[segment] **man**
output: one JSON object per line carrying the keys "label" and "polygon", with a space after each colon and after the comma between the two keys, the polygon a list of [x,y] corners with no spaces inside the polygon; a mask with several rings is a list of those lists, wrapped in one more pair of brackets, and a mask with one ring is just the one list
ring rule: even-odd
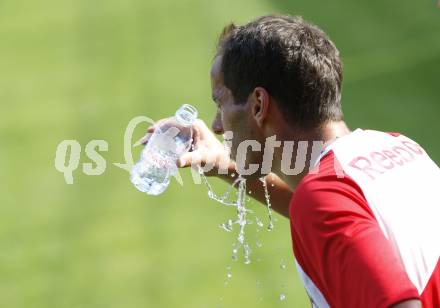
{"label": "man", "polygon": [[[440,182],[440,170],[417,143],[402,135],[369,130],[357,129],[351,132],[344,123],[341,105],[342,66],[338,50],[322,30],[298,17],[264,16],[242,26],[231,25],[225,28],[220,38],[211,73],[213,99],[217,106],[217,114],[212,124],[213,131],[218,135],[230,130],[233,134],[228,174],[216,174],[229,154],[201,120],[195,125],[194,150],[183,155],[178,163],[181,168],[196,163],[215,165],[209,173],[231,182],[231,175],[245,168],[237,166],[240,143],[245,140],[254,140],[265,146],[267,138],[273,136],[285,146],[287,141],[293,141],[295,146],[290,152],[296,154],[302,141],[309,145],[320,142],[322,153],[317,157],[313,155],[309,147],[302,171],[295,174],[283,172],[286,166],[293,165],[300,160],[299,155],[283,155],[283,146],[273,145],[272,173],[267,176],[273,208],[290,219],[292,242],[298,270],[314,307],[422,307],[440,307],[440,244],[439,203],[435,194]],[[247,186],[254,198],[264,202],[264,197],[258,177],[265,173],[261,169],[247,177]],[[247,153],[244,165],[262,164],[265,159],[263,152],[256,147]]]}

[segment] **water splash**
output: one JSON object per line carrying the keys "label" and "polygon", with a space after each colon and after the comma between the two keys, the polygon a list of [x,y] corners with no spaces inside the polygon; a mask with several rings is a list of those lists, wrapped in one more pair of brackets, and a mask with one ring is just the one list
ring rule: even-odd
{"label": "water splash", "polygon": [[[234,224],[238,225],[239,230],[236,241],[233,245],[232,254],[232,260],[238,260],[238,252],[241,248],[243,251],[244,264],[250,264],[251,262],[250,256],[251,252],[250,246],[246,240],[245,233],[245,227],[253,222],[246,217],[248,213],[252,213],[254,212],[246,208],[246,205],[250,200],[246,193],[246,179],[239,175],[233,182],[223,195],[217,195],[214,191],[203,172],[203,170],[199,165],[198,170],[200,175],[204,183],[208,190],[208,196],[212,199],[224,205],[231,206],[235,206],[237,210],[237,219],[235,220],[229,219],[220,225],[220,227],[227,232],[232,232]],[[267,186],[266,177],[263,177],[259,179],[263,185],[269,220],[267,230],[272,231],[274,227],[270,199]],[[258,233],[264,225],[263,222],[255,215],[255,222]],[[236,198],[232,198],[231,193],[234,187],[237,187]],[[258,248],[262,247],[261,241],[257,241],[256,245]],[[253,192],[249,191],[249,195]]]}
{"label": "water splash", "polygon": [[[232,253],[232,258],[234,261],[238,260],[238,251],[241,247],[243,250],[244,264],[250,264],[251,262],[250,257],[251,249],[245,238],[245,226],[253,222],[247,220],[247,213],[253,213],[252,211],[246,208],[246,202],[248,201],[246,197],[246,179],[239,175],[228,189],[223,195],[219,196],[215,194],[211,186],[203,172],[202,168],[199,166],[198,170],[208,190],[208,196],[212,199],[224,205],[231,206],[235,206],[237,209],[237,219],[234,221],[231,219],[220,225],[222,229],[228,232],[233,232],[233,225],[236,224],[239,226],[239,230],[236,243],[234,243]],[[237,185],[236,201],[230,201],[231,197],[230,197],[232,190]]]}
{"label": "water splash", "polygon": [[268,191],[266,176],[265,176],[261,178],[260,179],[261,183],[262,181],[265,196],[268,213],[269,222],[268,225],[268,231],[272,231],[274,227],[272,215],[272,208]]}
{"label": "water splash", "polygon": [[199,169],[199,174],[200,174],[203,181],[208,190],[208,196],[212,199],[224,205],[231,206],[238,206],[237,201],[230,201],[229,199],[233,188],[243,180],[245,180],[239,177],[238,177],[225,192],[224,194],[220,196],[214,193],[212,187],[208,181],[201,168],[200,166]]}
{"label": "water splash", "polygon": [[[244,196],[246,195],[246,184],[245,186],[246,179],[239,175],[233,182],[229,188],[221,195],[217,195],[214,191],[207,178],[204,174],[203,169],[198,165],[198,171],[208,191],[208,196],[212,199],[224,205],[237,207],[240,204],[238,203],[246,200]],[[238,190],[237,193],[237,197],[235,200],[231,200],[231,193],[236,186]],[[243,194],[243,200],[240,200],[238,197],[240,193],[240,189],[244,189],[241,193]],[[240,186],[243,181],[244,183],[244,187],[240,188]],[[231,177],[235,176],[234,172]]]}
{"label": "water splash", "polygon": [[239,233],[237,239],[239,245],[243,247],[243,251],[244,261],[245,264],[249,264],[251,262],[249,257],[251,250],[248,244],[245,239],[245,228],[247,224],[246,217],[247,210],[246,209],[246,180],[240,176],[238,177],[240,180],[237,194],[237,212],[238,220],[237,222],[239,226]]}

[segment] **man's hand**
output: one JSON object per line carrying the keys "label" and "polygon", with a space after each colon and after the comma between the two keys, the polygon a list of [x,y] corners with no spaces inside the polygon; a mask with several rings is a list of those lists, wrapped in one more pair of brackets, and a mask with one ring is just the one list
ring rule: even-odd
{"label": "man's hand", "polygon": [[421,302],[418,300],[408,300],[403,302],[402,302],[398,304],[392,306],[391,308],[421,308],[422,306]]}
{"label": "man's hand", "polygon": [[[199,166],[204,167],[204,174],[208,176],[214,176],[219,175],[219,169],[223,170],[223,175],[227,175],[231,173],[235,172],[235,163],[230,158],[228,149],[221,143],[203,121],[198,119],[193,125],[193,143],[190,151],[183,154],[177,162],[177,166],[181,168],[193,166]],[[163,121],[168,119],[162,119],[157,122],[155,126],[149,127],[147,133],[142,142],[144,144],[148,143],[149,138],[157,126]]]}
{"label": "man's hand", "polygon": [[235,171],[235,163],[230,158],[229,152],[228,148],[219,141],[211,130],[207,126],[203,120],[196,120],[193,126],[193,146],[192,150],[182,155],[182,156],[178,161],[178,167],[200,166],[205,167],[205,175],[210,176],[215,176],[220,174],[227,175]]}
{"label": "man's hand", "polygon": [[[193,143],[192,150],[182,155],[176,164],[181,168],[199,165],[203,167],[213,167],[204,173],[208,176],[215,176],[227,182],[232,183],[237,177],[235,162],[230,159],[229,152],[202,120],[197,120],[193,125]],[[285,217],[289,217],[289,205],[292,194],[292,189],[275,174],[270,173],[266,178],[271,204],[273,209]],[[257,180],[247,180],[247,192],[255,199],[264,204],[266,203],[265,196],[261,181]],[[149,128],[146,135],[141,143],[146,144],[157,126],[166,118],[157,122],[155,126]],[[220,174],[219,170],[228,172]]]}

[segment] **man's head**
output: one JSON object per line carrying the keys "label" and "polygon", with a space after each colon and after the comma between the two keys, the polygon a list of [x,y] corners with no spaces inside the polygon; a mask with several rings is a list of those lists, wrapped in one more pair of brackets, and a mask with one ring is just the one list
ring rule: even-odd
{"label": "man's head", "polygon": [[[220,36],[215,59],[211,71],[213,100],[219,105],[217,115],[212,125],[215,132],[220,133],[230,130],[234,133],[232,152],[233,159],[238,143],[246,139],[254,139],[260,142],[277,131],[277,125],[286,125],[294,131],[304,133],[319,130],[320,126],[330,121],[339,121],[343,118],[340,102],[341,98],[342,66],[338,50],[323,31],[299,17],[277,16],[263,16],[243,26],[228,25]],[[261,163],[262,153],[249,157],[251,161]]]}

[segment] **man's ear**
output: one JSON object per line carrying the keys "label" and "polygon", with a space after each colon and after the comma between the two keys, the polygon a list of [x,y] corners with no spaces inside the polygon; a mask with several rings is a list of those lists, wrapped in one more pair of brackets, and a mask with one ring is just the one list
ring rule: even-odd
{"label": "man's ear", "polygon": [[268,93],[264,88],[260,87],[256,87],[252,93],[253,99],[252,101],[253,103],[251,111],[254,118],[258,126],[261,127],[263,126],[266,119],[268,115],[270,102],[270,97]]}

